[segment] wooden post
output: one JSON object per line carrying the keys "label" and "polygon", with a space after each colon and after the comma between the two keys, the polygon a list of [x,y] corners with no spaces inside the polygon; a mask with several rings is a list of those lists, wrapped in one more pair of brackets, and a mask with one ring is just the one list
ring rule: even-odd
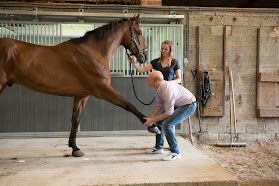
{"label": "wooden post", "polygon": [[225,74],[226,70],[226,26],[224,26],[223,29],[223,115],[225,112],[225,78],[226,72]]}
{"label": "wooden post", "polygon": [[230,98],[232,106],[232,114],[233,118],[234,128],[235,137],[237,137],[237,133],[236,124],[237,120],[236,119],[235,103],[234,96],[234,92],[233,77],[232,71],[230,67],[230,66],[228,67],[229,71],[228,69],[229,73],[229,84],[230,84],[229,88],[230,92]]}
{"label": "wooden post", "polygon": [[259,117],[259,111],[258,113],[259,105],[259,77],[260,61],[260,28],[257,28],[257,47],[256,62],[256,117]]}
{"label": "wooden post", "polygon": [[192,144],[193,146],[193,140],[192,131],[191,120],[190,115],[188,119],[189,123],[189,137]]}
{"label": "wooden post", "polygon": [[199,109],[197,113],[198,117],[200,117],[200,101],[198,97],[199,95],[199,89],[200,73],[200,61],[199,46],[200,42],[199,38],[200,38],[199,30],[199,26],[197,26],[196,29],[196,87],[197,91],[196,96],[198,106],[199,105],[198,109]]}

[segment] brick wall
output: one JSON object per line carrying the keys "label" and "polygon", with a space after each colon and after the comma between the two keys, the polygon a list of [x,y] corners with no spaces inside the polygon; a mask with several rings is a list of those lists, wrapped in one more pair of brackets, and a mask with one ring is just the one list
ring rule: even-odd
{"label": "brick wall", "polygon": [[[196,26],[200,26],[200,70],[222,70],[223,26],[227,25],[226,52],[226,65],[231,67],[233,71],[234,81],[234,91],[236,103],[237,129],[242,141],[266,141],[279,140],[279,118],[256,118],[256,62],[257,40],[257,28],[261,28],[260,72],[279,73],[279,24],[278,17],[273,14],[242,13],[214,12],[201,12],[192,12],[190,15],[190,63],[185,69],[184,73],[185,79],[185,85],[189,87],[192,91],[195,91],[195,86],[194,79],[190,73],[190,69],[196,68]],[[225,115],[222,117],[201,117],[201,123],[202,131],[208,131],[199,137],[200,139],[211,143],[229,141],[230,135],[230,129],[229,125],[230,121],[229,88],[229,80],[228,71],[226,71],[225,106]],[[193,128],[194,132],[199,131],[197,117],[192,117]]]}
{"label": "brick wall", "polygon": [[141,0],[141,6],[162,6],[162,0]]}

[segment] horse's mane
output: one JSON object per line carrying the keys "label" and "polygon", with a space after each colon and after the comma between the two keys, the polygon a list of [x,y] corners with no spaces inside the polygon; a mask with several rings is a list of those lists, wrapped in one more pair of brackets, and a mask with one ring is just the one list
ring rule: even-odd
{"label": "horse's mane", "polygon": [[124,20],[117,21],[113,21],[109,23],[91,31],[86,32],[83,37],[78,38],[74,38],[70,40],[72,42],[76,44],[78,44],[83,43],[87,41],[89,37],[93,36],[95,39],[99,40],[103,39],[109,34],[113,32],[117,29],[117,25],[119,22],[121,23],[127,19],[122,19]]}

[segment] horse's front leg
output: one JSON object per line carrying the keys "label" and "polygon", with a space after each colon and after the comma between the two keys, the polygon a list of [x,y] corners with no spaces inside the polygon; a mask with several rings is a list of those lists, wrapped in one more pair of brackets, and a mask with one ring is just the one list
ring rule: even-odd
{"label": "horse's front leg", "polygon": [[128,111],[132,112],[135,116],[137,116],[142,123],[145,123],[146,120],[144,119],[145,115],[144,115],[139,111],[136,108],[136,107],[129,102],[118,94],[111,86],[107,85],[108,86],[102,86],[99,90],[98,88],[98,92],[95,92],[94,96],[100,99],[103,99],[113,104],[123,108]]}
{"label": "horse's front leg", "polygon": [[89,98],[89,96],[85,97],[81,97],[83,98],[77,97],[75,97],[74,100],[73,110],[72,117],[72,126],[70,135],[69,140],[69,147],[72,147],[73,151],[72,150],[72,155],[76,157],[80,157],[84,156],[84,153],[77,147],[76,142],[76,138],[77,130],[79,125],[80,119],[80,115],[86,104]]}

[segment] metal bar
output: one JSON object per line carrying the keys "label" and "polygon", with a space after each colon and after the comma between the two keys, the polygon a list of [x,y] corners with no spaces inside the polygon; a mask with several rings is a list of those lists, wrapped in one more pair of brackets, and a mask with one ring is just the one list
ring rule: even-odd
{"label": "metal bar", "polygon": [[21,24],[21,39],[23,42],[23,24]]}
{"label": "metal bar", "polygon": [[35,24],[33,24],[33,43],[36,44],[35,38],[36,40],[35,33]]}
{"label": "metal bar", "polygon": [[50,29],[51,25],[48,25],[48,35],[49,41],[48,42],[48,46],[51,46],[51,30]]}
{"label": "metal bar", "polygon": [[60,24],[60,43],[62,43],[62,24]]}
{"label": "metal bar", "polygon": [[[184,85],[184,78],[183,74],[184,64],[184,55],[182,54],[183,52],[183,27],[181,24],[180,29],[180,35],[179,33],[180,41],[180,50],[179,55],[180,53],[180,58],[181,62],[180,60],[181,71],[182,75],[181,73],[181,85]],[[177,54],[178,56],[178,53]]]}
{"label": "metal bar", "polygon": [[[172,37],[169,35],[169,27],[166,27],[166,37],[167,39],[170,38]],[[164,28],[164,30],[165,30],[165,29]]]}
{"label": "metal bar", "polygon": [[164,35],[164,30],[163,33],[162,32],[162,26],[160,26],[160,33],[161,33],[163,34],[158,35],[160,36],[159,39],[160,37],[159,42],[159,46],[162,42],[162,35]]}
{"label": "metal bar", "polygon": [[[9,38],[11,38],[11,22],[9,25]],[[17,34],[18,32],[18,26],[17,28]]]}
{"label": "metal bar", "polygon": [[[13,27],[14,33],[15,33],[15,24],[14,22]],[[14,34],[13,35],[13,39],[15,39],[16,35],[17,34]]]}
{"label": "metal bar", "polygon": [[25,24],[25,40],[27,43],[27,24]]}
{"label": "metal bar", "polygon": [[46,47],[47,43],[47,24],[44,24],[44,44]]}
{"label": "metal bar", "polygon": [[125,71],[125,64],[126,64],[130,63],[126,61],[128,60],[124,60],[126,59],[125,56],[126,58],[125,54],[126,56],[124,49],[122,52],[123,64],[122,62],[123,72],[124,75],[129,75],[129,73],[128,73],[126,69]]}
{"label": "metal bar", "polygon": [[52,24],[52,45],[54,45],[54,24]]}
{"label": "metal bar", "polygon": [[58,44],[58,24],[56,24],[56,44]]}
{"label": "metal bar", "polygon": [[40,38],[39,33],[40,24],[38,24],[36,25],[37,29],[37,43],[39,46],[40,42]]}
{"label": "metal bar", "polygon": [[[130,17],[130,18],[134,16],[134,13],[123,14],[117,13],[98,13],[78,12],[66,12],[50,11],[46,11],[38,10],[37,12],[37,16],[58,16],[77,17],[91,17],[106,18],[110,19],[115,18],[125,18]],[[165,19],[184,19],[184,15],[171,15],[153,14],[140,14],[141,19],[142,18],[151,19],[160,19],[158,20]],[[8,10],[0,10],[0,14],[7,15],[11,15],[9,14],[16,15],[32,15],[35,14],[31,11],[17,10],[18,11]]]}
{"label": "metal bar", "polygon": [[5,23],[5,37],[7,37],[7,23]]}
{"label": "metal bar", "polygon": [[32,43],[31,30],[31,28],[32,24],[29,24],[29,42]]}
{"label": "metal bar", "polygon": [[41,24],[41,31],[40,29],[41,33],[39,34],[41,34],[40,39],[41,37],[41,45],[44,45],[44,41],[43,32],[43,24]]}
{"label": "metal bar", "polygon": [[18,24],[18,26],[20,30],[19,32],[20,34],[21,41],[23,41],[23,24],[21,23],[22,24]]}

